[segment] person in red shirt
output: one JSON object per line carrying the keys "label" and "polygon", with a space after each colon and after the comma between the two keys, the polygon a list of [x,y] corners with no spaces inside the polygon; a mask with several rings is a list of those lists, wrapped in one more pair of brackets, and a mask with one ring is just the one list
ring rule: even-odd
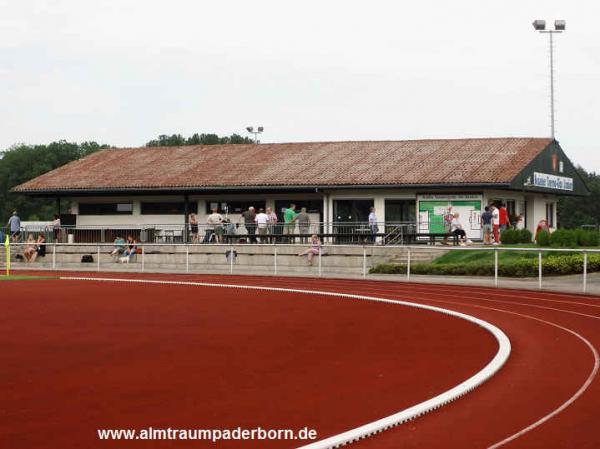
{"label": "person in red shirt", "polygon": [[536,228],[535,234],[534,237],[534,241],[537,242],[538,234],[542,231],[550,232],[550,230],[547,222],[545,219],[541,219],[543,220],[540,220]]}
{"label": "person in red shirt", "polygon": [[508,212],[504,203],[503,202],[500,206],[499,211],[499,225],[500,235],[507,229],[510,227]]}

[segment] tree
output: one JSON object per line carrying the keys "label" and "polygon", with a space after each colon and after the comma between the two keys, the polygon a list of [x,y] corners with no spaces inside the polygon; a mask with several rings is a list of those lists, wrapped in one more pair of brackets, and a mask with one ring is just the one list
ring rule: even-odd
{"label": "tree", "polygon": [[600,225],[600,176],[594,172],[587,173],[584,168],[579,166],[577,170],[592,193],[589,197],[563,197],[559,200],[557,209],[559,225],[563,228],[575,228],[584,225]]}
{"label": "tree", "polygon": [[145,144],[149,147],[170,146],[203,145],[228,144],[250,144],[254,143],[252,139],[248,137],[244,137],[235,133],[230,136],[225,136],[221,137],[216,134],[209,133],[209,134],[202,133],[202,134],[195,133],[191,137],[187,138],[183,137],[181,134],[161,135],[156,139],[151,140]]}
{"label": "tree", "polygon": [[[0,219],[4,222],[8,219],[13,210],[17,210],[22,220],[49,220],[55,212],[55,203],[53,199],[37,198],[31,198],[23,195],[10,193],[10,189],[20,184],[56,168],[83,157],[102,149],[109,148],[109,145],[102,145],[95,142],[72,143],[62,140],[45,145],[36,145],[18,144],[0,152]],[[0,223],[3,228],[6,223]]]}

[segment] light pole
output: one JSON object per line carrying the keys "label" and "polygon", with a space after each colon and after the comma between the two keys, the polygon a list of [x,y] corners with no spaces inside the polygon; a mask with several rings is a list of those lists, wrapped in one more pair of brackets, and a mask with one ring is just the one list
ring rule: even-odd
{"label": "light pole", "polygon": [[557,33],[561,33],[566,30],[566,20],[554,20],[554,30],[546,29],[546,20],[535,20],[532,24],[535,30],[541,33],[545,33],[549,35],[550,47],[550,99],[551,137],[555,138],[555,119],[554,96],[554,68],[553,45],[553,34]]}
{"label": "light pole", "polygon": [[258,135],[262,133],[264,131],[264,127],[261,126],[257,127],[257,129],[255,132],[254,127],[251,126],[246,128],[246,130],[250,133],[254,135],[254,143],[257,144],[258,144]]}

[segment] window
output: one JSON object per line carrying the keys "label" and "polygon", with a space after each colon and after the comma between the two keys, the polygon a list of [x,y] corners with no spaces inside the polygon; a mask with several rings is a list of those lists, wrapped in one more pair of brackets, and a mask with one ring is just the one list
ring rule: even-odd
{"label": "window", "polygon": [[79,215],[131,215],[133,212],[133,203],[79,203]]}
{"label": "window", "polygon": [[[141,215],[184,215],[185,211],[185,204],[182,200],[181,202],[141,202]],[[197,202],[188,203],[188,213],[197,213]]]}
{"label": "window", "polygon": [[266,205],[265,200],[247,201],[220,201],[214,200],[212,201],[206,201],[206,214],[211,214],[214,207],[218,208],[218,213],[227,214],[240,214],[245,211],[252,205],[257,211],[261,208],[265,209]]}
{"label": "window", "polygon": [[512,217],[516,216],[516,205],[515,200],[507,200],[506,202],[506,206],[507,212],[510,218],[512,215]]}
{"label": "window", "polygon": [[373,199],[362,200],[364,199],[357,199],[355,200],[334,200],[333,206],[334,216],[334,222],[367,222],[370,211],[370,207],[373,207],[374,203]]}
{"label": "window", "polygon": [[388,223],[397,223],[408,222],[412,223],[416,222],[416,201],[413,199],[407,200],[385,199],[385,221]]}
{"label": "window", "polygon": [[292,203],[296,205],[296,212],[298,213],[303,207],[307,209],[307,213],[312,214],[319,214],[319,220],[322,221],[321,217],[323,205],[323,201],[320,199],[316,200],[279,200],[275,201],[275,209],[274,211],[277,215],[279,221],[283,222],[283,216],[284,212]]}
{"label": "window", "polygon": [[549,227],[554,227],[554,203],[546,203],[546,220],[548,224]]}

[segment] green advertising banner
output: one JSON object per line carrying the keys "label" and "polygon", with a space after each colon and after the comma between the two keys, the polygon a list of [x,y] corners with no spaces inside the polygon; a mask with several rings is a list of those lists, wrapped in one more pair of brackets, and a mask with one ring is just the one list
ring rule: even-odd
{"label": "green advertising banner", "polygon": [[459,213],[459,219],[469,239],[481,239],[481,231],[480,220],[482,199],[480,195],[420,195],[418,198],[418,206],[419,232],[426,233],[441,233],[448,232],[448,228],[445,222],[445,216],[455,213]]}

